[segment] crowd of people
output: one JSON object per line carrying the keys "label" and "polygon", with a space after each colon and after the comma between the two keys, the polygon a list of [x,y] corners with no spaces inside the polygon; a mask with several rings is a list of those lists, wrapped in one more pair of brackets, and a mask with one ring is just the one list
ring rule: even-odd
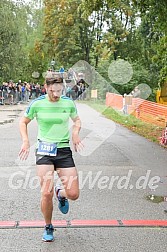
{"label": "crowd of people", "polygon": [[78,99],[79,100],[85,100],[86,98],[86,91],[89,86],[85,81],[85,78],[84,73],[80,72],[80,73],[75,72],[73,69],[74,68],[69,68],[67,72],[63,72],[62,74],[62,69],[64,69],[62,66],[59,71],[60,73],[61,71],[62,77],[66,80],[65,83],[66,83],[65,86],[66,86],[65,93],[66,96],[71,98],[74,100]]}
{"label": "crowd of people", "polygon": [[66,96],[72,98],[74,100],[78,99],[79,100],[85,100],[86,98],[86,93],[87,95],[86,91],[88,87],[88,84],[83,80],[85,79],[80,79],[75,85],[71,85],[71,82],[69,85],[67,82],[66,91]]}
{"label": "crowd of people", "polygon": [[[30,99],[35,99],[42,95],[46,94],[46,89],[45,91],[44,85],[40,85],[39,83],[31,83],[24,81],[24,82],[20,80],[16,83],[11,80],[7,82],[3,82],[0,86],[0,103],[1,105],[8,104],[16,104],[29,102]],[[63,65],[57,73],[54,69],[50,69],[47,71],[52,73],[50,74],[53,75],[60,74],[60,77],[64,79],[64,86],[63,95],[69,97],[74,100],[79,99],[77,100],[82,100],[86,99],[88,84],[85,82],[83,73],[77,73],[71,68],[67,71],[65,71]]]}
{"label": "crowd of people", "polygon": [[34,99],[39,97],[41,95],[46,94],[46,92],[45,88],[38,83],[34,83],[22,82],[20,79],[17,84],[11,80],[8,82],[3,82],[1,86],[0,87],[0,104],[17,104],[27,102],[29,102],[30,99]]}

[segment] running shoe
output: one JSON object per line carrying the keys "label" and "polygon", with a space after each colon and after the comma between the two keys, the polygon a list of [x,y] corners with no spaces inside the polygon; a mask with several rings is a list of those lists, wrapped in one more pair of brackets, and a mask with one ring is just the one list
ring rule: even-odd
{"label": "running shoe", "polygon": [[67,214],[69,210],[69,203],[67,198],[63,197],[60,196],[59,192],[61,189],[60,185],[56,185],[58,186],[55,186],[55,190],[56,198],[57,198],[59,202],[58,205],[59,209],[63,214]]}
{"label": "running shoe", "polygon": [[54,241],[54,235],[53,237],[54,228],[52,224],[48,224],[50,225],[46,225],[45,228],[42,240],[46,242],[50,242]]}

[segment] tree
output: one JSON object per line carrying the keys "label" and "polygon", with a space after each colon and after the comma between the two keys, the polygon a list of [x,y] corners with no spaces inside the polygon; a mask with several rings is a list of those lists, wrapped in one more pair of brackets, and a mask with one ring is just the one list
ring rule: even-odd
{"label": "tree", "polygon": [[2,0],[0,3],[0,38],[1,36],[0,43],[0,53],[1,57],[0,66],[0,73],[2,80],[14,78],[16,77],[15,68],[16,70],[18,65],[16,60],[18,56],[19,55],[20,56],[21,55],[20,48],[21,47],[19,33],[19,29],[16,17],[17,15],[17,9],[15,5],[11,2],[6,0]]}
{"label": "tree", "polygon": [[[32,73],[34,69],[42,69],[35,64],[42,65],[44,69],[40,71],[46,70],[46,65],[44,68],[44,53],[40,52],[42,55],[42,60],[39,64],[39,61],[33,61],[31,53],[35,50],[36,44],[36,40],[42,40],[42,33],[43,29],[41,20],[42,14],[42,9],[30,8],[33,7],[26,4],[20,4],[7,0],[2,0],[0,3],[0,34],[1,38],[0,43],[0,53],[1,57],[0,66],[0,71],[1,81],[7,81],[10,79],[17,81],[20,79],[30,81],[32,77]],[[34,58],[40,57],[37,52]]]}
{"label": "tree", "polygon": [[142,22],[140,30],[141,34],[142,35],[144,44],[143,45],[145,49],[144,52],[145,57],[150,64],[150,67],[155,69],[156,75],[159,75],[159,83],[162,83],[167,80],[167,67],[166,69],[167,61],[167,57],[166,59],[167,51],[166,41],[167,37],[167,33],[166,18],[167,4],[166,0],[162,0],[158,1],[154,0],[142,1],[138,1],[134,0],[133,2],[134,2],[138,9],[141,13],[141,18]]}
{"label": "tree", "polygon": [[45,29],[44,33],[45,37],[44,42],[49,44],[48,52],[51,58],[54,57],[59,64],[67,65],[76,63],[79,59],[83,59],[89,62],[90,60],[90,51],[92,46],[91,23],[89,20],[83,20],[81,11],[77,9],[81,1],[74,0],[66,1],[65,0],[59,1],[53,0],[55,1],[44,1],[45,5]]}

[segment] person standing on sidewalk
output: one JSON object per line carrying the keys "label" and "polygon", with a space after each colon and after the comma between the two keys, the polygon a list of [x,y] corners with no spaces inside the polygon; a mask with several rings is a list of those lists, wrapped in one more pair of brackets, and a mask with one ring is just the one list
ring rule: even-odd
{"label": "person standing on sidewalk", "polygon": [[[53,201],[54,192],[58,202],[58,206],[61,212],[65,214],[69,211],[69,204],[68,199],[75,200],[79,197],[79,187],[78,176],[69,143],[70,135],[68,126],[70,117],[73,121],[72,138],[75,151],[79,151],[83,146],[80,139],[79,134],[81,123],[79,116],[78,116],[76,107],[73,101],[67,97],[61,95],[63,90],[63,79],[59,77],[56,78],[46,78],[46,82],[45,87],[47,94],[40,97],[31,102],[24,115],[21,119],[19,124],[21,136],[23,142],[19,154],[20,159],[23,160],[27,159],[29,153],[30,145],[28,135],[28,130],[27,125],[35,118],[37,119],[38,127],[38,136],[36,152],[37,175],[39,176],[41,188],[41,208],[46,224],[42,240],[47,241],[53,241],[54,239],[53,233],[54,229],[52,223]],[[59,186],[54,187],[54,171],[56,171],[61,181],[63,188]]]}

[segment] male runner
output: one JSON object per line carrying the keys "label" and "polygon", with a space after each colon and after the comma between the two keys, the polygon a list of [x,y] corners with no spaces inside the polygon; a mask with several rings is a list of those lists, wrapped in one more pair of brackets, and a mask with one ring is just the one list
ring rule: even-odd
{"label": "male runner", "polygon": [[[54,229],[52,222],[53,200],[54,191],[59,203],[58,205],[61,212],[65,214],[69,211],[69,204],[68,199],[75,200],[79,197],[79,188],[78,177],[69,143],[69,138],[70,138],[68,125],[70,117],[74,123],[72,131],[72,141],[76,152],[83,146],[79,137],[79,132],[81,127],[81,123],[74,103],[70,98],[62,96],[63,84],[63,79],[58,77],[56,78],[46,78],[46,82],[45,87],[47,94],[40,97],[31,102],[20,122],[20,131],[23,143],[19,155],[21,160],[27,159],[29,152],[30,145],[28,135],[27,126],[35,117],[38,124],[38,136],[36,152],[37,175],[39,176],[41,187],[41,209],[46,223],[43,238],[44,241],[53,241],[54,239],[53,233]],[[54,187],[54,173],[55,169],[63,185],[63,190],[60,186]]]}

